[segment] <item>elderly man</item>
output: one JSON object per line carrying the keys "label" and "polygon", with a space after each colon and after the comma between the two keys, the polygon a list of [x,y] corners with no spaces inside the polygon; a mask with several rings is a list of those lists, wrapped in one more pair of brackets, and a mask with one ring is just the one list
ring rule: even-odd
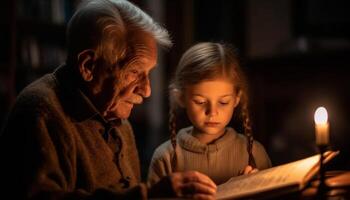
{"label": "elderly man", "polygon": [[140,181],[139,160],[131,127],[127,120],[134,105],[142,103],[143,99],[149,97],[151,93],[149,74],[156,64],[157,54],[157,44],[164,46],[171,46],[167,31],[154,22],[149,16],[132,4],[123,0],[92,0],[82,4],[69,22],[67,33],[68,43],[68,55],[66,63],[28,86],[20,93],[4,127],[0,143],[1,167],[2,197],[10,195],[11,199],[78,199],[146,199],[150,197],[161,197],[182,196],[198,199],[214,199],[216,185],[206,176],[197,172],[178,172],[164,178],[157,184],[151,188]]}

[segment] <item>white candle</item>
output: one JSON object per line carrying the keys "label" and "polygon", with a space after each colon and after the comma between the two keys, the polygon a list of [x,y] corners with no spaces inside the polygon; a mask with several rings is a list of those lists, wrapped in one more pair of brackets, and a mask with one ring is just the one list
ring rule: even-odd
{"label": "white candle", "polygon": [[323,107],[319,107],[315,112],[314,117],[315,124],[316,140],[316,144],[319,145],[328,145],[329,141],[329,127],[327,110]]}

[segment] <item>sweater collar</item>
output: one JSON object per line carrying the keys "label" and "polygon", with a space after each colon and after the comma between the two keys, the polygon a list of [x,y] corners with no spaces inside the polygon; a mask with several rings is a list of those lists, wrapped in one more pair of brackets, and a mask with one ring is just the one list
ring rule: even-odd
{"label": "sweater collar", "polygon": [[233,128],[227,127],[226,128],[225,134],[220,137],[213,142],[209,144],[205,144],[201,143],[198,139],[191,134],[193,127],[191,126],[180,130],[177,136],[177,139],[180,146],[186,150],[198,153],[204,153],[208,152],[210,153],[218,151],[228,145],[232,145],[233,140],[236,138],[237,134],[235,130]]}

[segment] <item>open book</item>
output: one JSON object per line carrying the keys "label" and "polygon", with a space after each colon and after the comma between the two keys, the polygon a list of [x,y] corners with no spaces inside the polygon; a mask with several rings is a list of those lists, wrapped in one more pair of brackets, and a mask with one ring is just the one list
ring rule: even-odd
{"label": "open book", "polygon": [[[255,173],[231,178],[230,180],[218,186],[217,195],[217,200],[235,199],[257,197],[263,197],[279,195],[290,192],[301,190],[305,187],[310,180],[319,170],[319,162],[320,156],[316,155],[304,159],[282,165],[259,171]],[[327,162],[340,152],[328,151],[324,155],[324,162]]]}

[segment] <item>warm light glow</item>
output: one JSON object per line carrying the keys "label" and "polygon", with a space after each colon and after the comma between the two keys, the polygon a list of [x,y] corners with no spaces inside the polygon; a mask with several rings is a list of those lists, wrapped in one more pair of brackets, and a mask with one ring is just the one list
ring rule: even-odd
{"label": "warm light glow", "polygon": [[315,112],[314,116],[314,120],[316,124],[326,124],[328,120],[328,116],[327,111],[324,107],[319,107]]}
{"label": "warm light glow", "polygon": [[327,110],[323,107],[319,107],[315,112],[314,118],[315,122],[316,143],[318,145],[328,145],[329,143],[329,127]]}

